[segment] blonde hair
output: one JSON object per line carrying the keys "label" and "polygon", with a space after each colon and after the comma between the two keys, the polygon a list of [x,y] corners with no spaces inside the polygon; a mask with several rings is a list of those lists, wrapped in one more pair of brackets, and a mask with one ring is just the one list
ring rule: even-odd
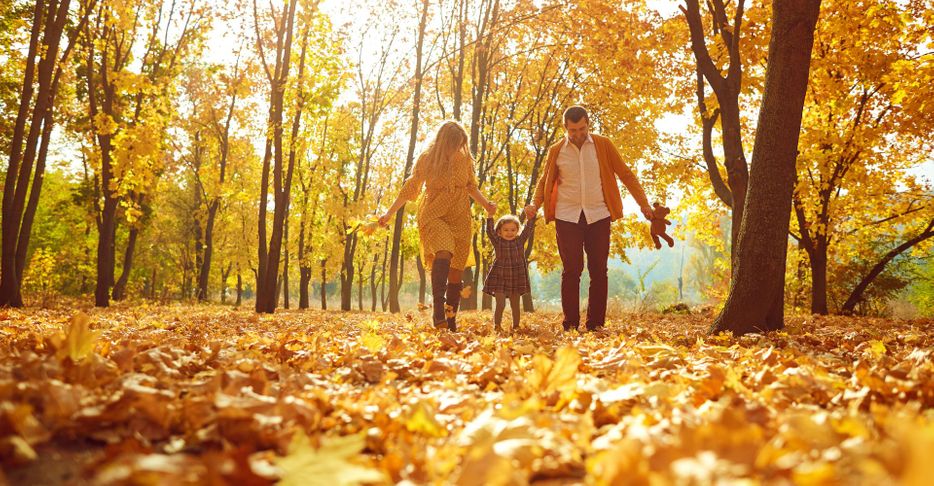
{"label": "blonde hair", "polygon": [[521,231],[522,225],[518,217],[511,215],[504,215],[497,220],[494,227],[495,232],[499,233],[499,232],[503,225],[509,223],[516,224],[517,230]]}
{"label": "blonde hair", "polygon": [[427,165],[430,171],[435,174],[449,172],[449,165],[451,157],[460,150],[466,157],[471,158],[469,151],[465,150],[468,140],[467,132],[459,122],[453,120],[449,120],[442,123],[437,132],[435,138],[422,156],[427,158]]}

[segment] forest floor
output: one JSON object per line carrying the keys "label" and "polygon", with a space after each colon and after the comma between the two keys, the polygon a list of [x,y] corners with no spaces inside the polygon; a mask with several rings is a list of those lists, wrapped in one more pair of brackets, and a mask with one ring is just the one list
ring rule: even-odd
{"label": "forest floor", "polygon": [[835,317],[790,317],[785,332],[741,337],[704,335],[710,315],[616,315],[601,334],[560,333],[557,314],[525,315],[524,330],[503,337],[491,332],[489,312],[462,314],[459,334],[427,329],[427,313],[391,314],[281,311],[269,316],[223,306],[123,306],[105,310],[0,310],[0,484],[283,484],[357,484],[401,482],[409,484],[706,484],[748,479],[747,484],[926,484],[934,474],[934,322]]}

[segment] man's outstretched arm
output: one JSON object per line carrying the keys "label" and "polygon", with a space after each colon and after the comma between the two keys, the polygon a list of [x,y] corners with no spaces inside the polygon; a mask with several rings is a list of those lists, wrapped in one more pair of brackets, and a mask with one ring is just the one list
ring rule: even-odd
{"label": "man's outstretched arm", "polygon": [[610,142],[611,149],[610,154],[611,164],[614,171],[638,204],[642,213],[646,219],[650,220],[654,217],[652,208],[648,201],[642,186],[633,172],[623,160],[616,147]]}

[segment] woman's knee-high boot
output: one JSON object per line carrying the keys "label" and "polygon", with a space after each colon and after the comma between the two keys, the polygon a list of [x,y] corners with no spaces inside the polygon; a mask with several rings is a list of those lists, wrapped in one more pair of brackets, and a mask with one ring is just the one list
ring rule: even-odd
{"label": "woman's knee-high boot", "polygon": [[446,325],[445,304],[445,295],[450,264],[450,260],[444,259],[435,259],[432,265],[431,272],[431,279],[433,306],[433,323],[435,327],[441,327]]}
{"label": "woman's knee-high boot", "polygon": [[448,283],[446,291],[446,311],[447,325],[449,330],[453,331],[457,331],[456,320],[456,316],[458,309],[461,296],[461,291],[463,287],[463,283],[459,282],[457,283]]}

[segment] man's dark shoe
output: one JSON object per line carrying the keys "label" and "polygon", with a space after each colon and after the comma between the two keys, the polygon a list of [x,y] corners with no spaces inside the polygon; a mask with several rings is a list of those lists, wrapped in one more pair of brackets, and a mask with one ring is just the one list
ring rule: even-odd
{"label": "man's dark shoe", "polygon": [[603,324],[591,324],[589,323],[585,325],[588,332],[598,332],[605,329],[605,325]]}
{"label": "man's dark shoe", "polygon": [[579,325],[574,323],[562,322],[563,330],[567,332],[578,329]]}

